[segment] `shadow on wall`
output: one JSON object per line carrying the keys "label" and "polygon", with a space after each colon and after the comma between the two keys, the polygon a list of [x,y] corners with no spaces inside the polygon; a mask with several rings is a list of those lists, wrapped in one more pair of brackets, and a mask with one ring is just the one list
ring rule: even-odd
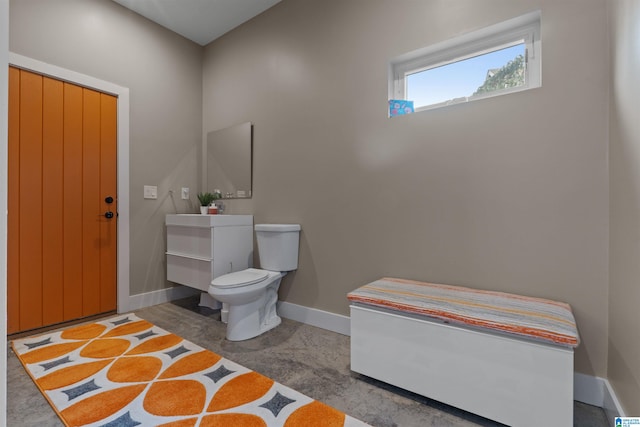
{"label": "shadow on wall", "polygon": [[300,233],[299,261],[297,270],[287,273],[282,280],[279,291],[279,301],[286,301],[290,294],[292,286],[300,286],[300,284],[295,284],[297,278],[304,278],[305,282],[305,289],[308,290],[307,296],[314,301],[316,296],[317,298],[319,285],[316,268],[312,257],[309,255],[311,251],[303,228]]}
{"label": "shadow on wall", "polygon": [[[610,366],[615,366],[615,372],[609,371],[609,380],[615,383],[615,388],[621,391],[616,390],[618,397],[627,396],[640,396],[640,389],[637,382],[629,379],[634,378],[632,369],[622,355],[611,339],[608,341],[609,347],[608,357]],[[619,402],[626,415],[633,414],[634,409],[629,407],[629,403]],[[608,408],[605,401],[605,410],[610,417],[618,416],[622,415],[617,413],[608,413],[616,408]]]}
{"label": "shadow on wall", "polygon": [[610,226],[610,261],[608,355],[608,364],[607,377],[614,388],[627,414],[633,415],[640,412],[640,359],[629,356],[638,354],[640,343],[640,330],[629,326],[637,322],[637,301],[640,296],[640,290],[637,286],[640,269],[637,262],[640,251],[637,239],[637,233],[629,230],[640,230],[639,206],[640,182],[637,176],[638,160],[638,136],[640,129],[636,122],[637,111],[633,108],[634,99],[626,86],[624,92],[620,91],[613,94],[612,103],[610,149],[609,153],[611,165],[610,179],[611,183]]}
{"label": "shadow on wall", "polygon": [[[135,217],[131,217],[131,250],[138,254],[137,263],[132,262],[131,269],[131,275],[130,296],[175,286],[170,282],[166,281],[166,235],[165,218],[167,214],[184,213],[196,213],[195,197],[197,186],[197,176],[195,172],[198,166],[198,156],[202,153],[199,145],[195,144],[176,162],[174,167],[163,176],[157,187],[158,199],[142,200],[138,202]],[[183,186],[190,187],[190,200],[181,200],[180,191]],[[132,194],[138,194],[140,180],[138,176],[136,182],[131,184]]]}

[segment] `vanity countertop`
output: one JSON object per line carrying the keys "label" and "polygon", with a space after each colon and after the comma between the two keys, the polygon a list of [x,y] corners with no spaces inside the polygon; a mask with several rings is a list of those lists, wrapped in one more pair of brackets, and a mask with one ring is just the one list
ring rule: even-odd
{"label": "vanity countertop", "polygon": [[193,214],[166,214],[165,224],[168,226],[204,227],[204,228],[224,226],[239,226],[244,225],[253,226],[253,215],[233,215],[215,214],[211,215]]}

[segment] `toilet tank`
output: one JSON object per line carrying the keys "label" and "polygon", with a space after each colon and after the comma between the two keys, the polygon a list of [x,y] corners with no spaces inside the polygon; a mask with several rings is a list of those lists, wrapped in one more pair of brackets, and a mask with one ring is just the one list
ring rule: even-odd
{"label": "toilet tank", "polygon": [[296,270],[298,266],[299,240],[299,236],[301,228],[299,224],[256,224],[255,227],[259,258],[260,262],[260,268],[266,270],[282,272]]}

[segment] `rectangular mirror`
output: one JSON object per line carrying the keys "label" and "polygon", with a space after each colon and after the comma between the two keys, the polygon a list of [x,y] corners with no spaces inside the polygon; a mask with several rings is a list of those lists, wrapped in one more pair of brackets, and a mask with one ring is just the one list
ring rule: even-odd
{"label": "rectangular mirror", "polygon": [[252,194],[252,125],[249,121],[237,125],[209,132],[207,138],[205,158],[206,158],[206,184],[205,191],[212,192],[217,188],[221,191],[223,198],[250,198]]}

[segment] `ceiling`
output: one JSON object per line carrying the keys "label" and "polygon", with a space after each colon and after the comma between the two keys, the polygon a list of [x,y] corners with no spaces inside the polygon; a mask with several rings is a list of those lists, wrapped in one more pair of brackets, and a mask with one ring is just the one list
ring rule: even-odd
{"label": "ceiling", "polygon": [[207,44],[276,4],[282,0],[112,0],[125,7],[203,46]]}

